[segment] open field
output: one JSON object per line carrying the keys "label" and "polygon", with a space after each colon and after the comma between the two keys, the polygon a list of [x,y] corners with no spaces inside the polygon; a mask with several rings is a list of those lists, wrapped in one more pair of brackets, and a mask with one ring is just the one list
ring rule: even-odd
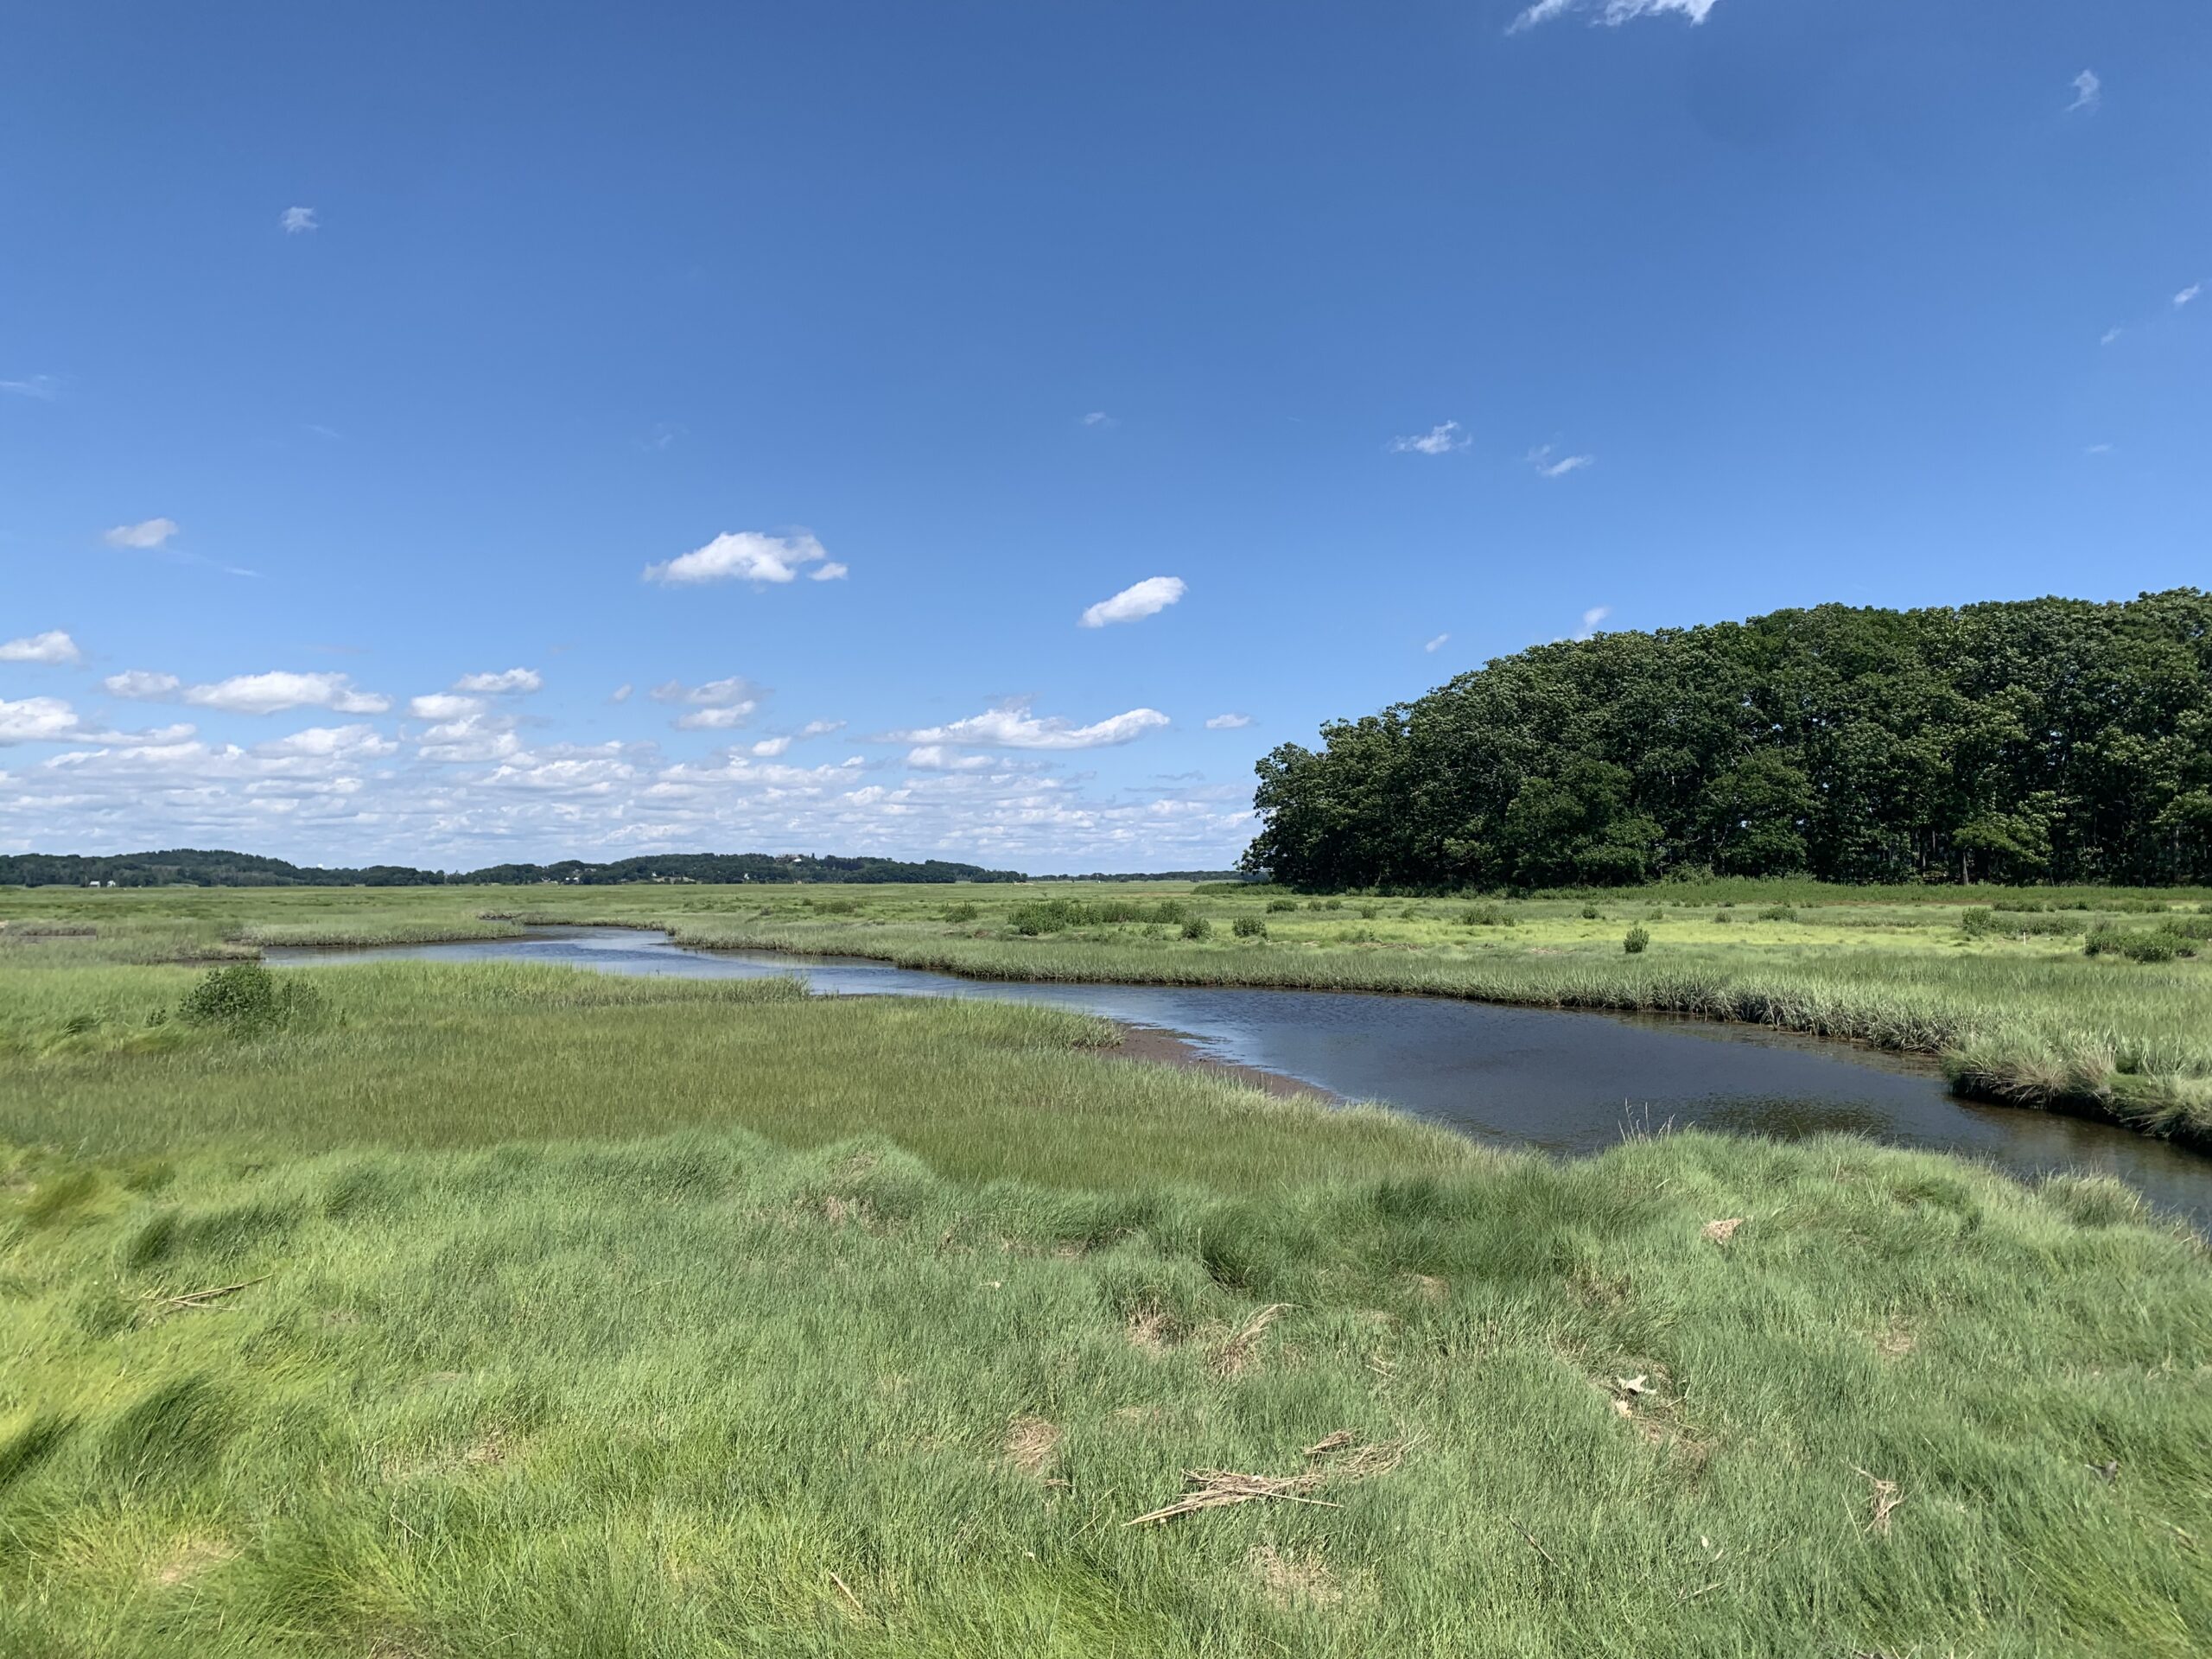
{"label": "open field", "polygon": [[[688,944],[855,954],[978,976],[1408,991],[1548,1006],[1670,1012],[1765,1024],[1943,1058],[1961,1091],[1978,1098],[2071,1111],[2212,1146],[2212,960],[2084,954],[2090,938],[2212,952],[2212,894],[2193,890],[1838,887],[1803,881],[1727,881],[1523,899],[1306,898],[1274,890],[1108,884],[886,887],[646,886],[353,890],[35,890],[0,894],[0,964],[185,961],[253,952],[262,944],[366,944],[499,935],[527,920],[663,925]],[[39,1016],[0,1011],[0,1043],[40,1040],[18,1032]],[[1630,927],[1647,937],[1640,954],[1623,949]]]}
{"label": "open field", "polygon": [[[1205,1077],[1099,1058],[1109,1027],[1010,1004],[804,1000],[784,983],[616,979],[508,965],[357,964],[284,976],[311,988],[263,1020],[186,1018],[201,969],[85,960],[102,940],[10,946],[0,988],[15,1032],[0,1076],[0,1650],[28,1659],[285,1655],[474,1659],[479,1656],[1465,1654],[2194,1654],[2212,1607],[2212,1262],[2111,1182],[2060,1178],[2031,1189],[1968,1165],[1838,1140],[1783,1147],[1694,1135],[1639,1141],[1575,1165],[1497,1154],[1387,1113],[1327,1111]],[[1185,1492],[1190,1469],[1274,1477],[1280,1495],[1130,1527]],[[225,916],[303,920],[262,896]]]}

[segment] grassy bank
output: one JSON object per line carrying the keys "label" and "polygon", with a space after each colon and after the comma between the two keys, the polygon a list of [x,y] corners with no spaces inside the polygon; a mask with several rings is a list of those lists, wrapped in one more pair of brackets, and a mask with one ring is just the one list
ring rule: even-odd
{"label": "grassy bank", "polygon": [[[1516,899],[1296,896],[1269,890],[1063,883],[1006,887],[711,887],[688,885],[468,889],[30,892],[0,895],[0,963],[190,961],[254,952],[264,944],[359,944],[499,936],[529,920],[650,924],[696,945],[847,953],[982,977],[1405,991],[1551,1007],[1671,1013],[1765,1025],[1942,1058],[1961,1093],[1979,1099],[2072,1112],[2212,1147],[2212,963],[2183,952],[2212,951],[2212,895],[2194,890],[1847,888],[1783,880],[1713,882]],[[1643,936],[1639,952],[1624,950],[1630,928]]]}
{"label": "grassy bank", "polygon": [[[1491,1154],[1402,1119],[1275,1101],[1224,1081],[1099,1058],[1095,1022],[1030,1007],[798,998],[785,987],[397,963],[305,970],[316,995],[289,1023],[241,1028],[178,1018],[194,971],[51,960],[0,963],[0,1007],[98,1006],[100,1019],[0,1056],[0,1651],[40,1659],[88,1655],[946,1655],[1729,1654],[2195,1653],[2212,1610],[2212,1279],[2202,1247],[2101,1180],[2020,1185],[1968,1165],[1834,1140],[1786,1147],[1692,1135],[1635,1142],[1573,1166]],[[1191,1469],[1274,1477],[1285,1495],[1130,1527],[1188,1490]]]}

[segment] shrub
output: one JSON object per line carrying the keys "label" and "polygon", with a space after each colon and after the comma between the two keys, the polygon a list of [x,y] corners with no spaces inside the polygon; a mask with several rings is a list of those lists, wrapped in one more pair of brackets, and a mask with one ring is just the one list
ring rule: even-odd
{"label": "shrub", "polygon": [[1363,920],[1374,920],[1380,915],[1380,906],[1373,904],[1362,904],[1358,908],[1358,912]]}
{"label": "shrub", "polygon": [[1486,927],[1510,925],[1510,918],[1503,908],[1494,904],[1484,904],[1478,906],[1471,906],[1462,912],[1459,918],[1460,925],[1471,927],[1481,926]]}
{"label": "shrub", "polygon": [[1269,899],[1265,907],[1269,913],[1295,912],[1298,906],[1294,899],[1279,897]]}
{"label": "shrub", "polygon": [[1624,938],[1624,950],[1628,954],[1641,954],[1647,949],[1650,937],[1649,931],[1645,927],[1639,924],[1631,925],[1627,931]]}
{"label": "shrub", "polygon": [[1593,903],[1583,905],[1580,913],[1582,919],[1595,920],[1603,918],[1601,910]]}
{"label": "shrub", "polygon": [[1268,924],[1259,917],[1243,916],[1236,918],[1233,924],[1233,932],[1237,938],[1266,939],[1268,936]]}
{"label": "shrub", "polygon": [[1211,923],[1204,917],[1192,917],[1183,923],[1180,935],[1185,940],[1203,941],[1211,937],[1212,931]]}
{"label": "shrub", "polygon": [[1974,906],[1967,908],[1961,912],[1959,924],[1961,935],[1970,938],[1980,938],[1999,931],[1994,911],[1992,907]]}
{"label": "shrub", "polygon": [[1762,908],[1757,912],[1758,919],[1764,921],[1794,922],[1797,919],[1796,910],[1786,905],[1776,905]]}
{"label": "shrub", "polygon": [[321,997],[311,984],[296,977],[279,977],[258,962],[244,962],[210,970],[178,1006],[178,1016],[190,1024],[220,1026],[237,1033],[247,1033],[307,1022],[321,1012]]}
{"label": "shrub", "polygon": [[1008,924],[1017,934],[1031,937],[1057,932],[1078,925],[1090,918],[1081,903],[1061,899],[1031,901],[1016,906],[1009,912]]}
{"label": "shrub", "polygon": [[974,922],[980,914],[978,906],[969,902],[961,902],[948,906],[943,913],[943,919],[948,923],[958,924]]}
{"label": "shrub", "polygon": [[1725,907],[1716,912],[1713,918],[1715,924],[1727,925],[1732,923],[1732,919],[1728,909]]}
{"label": "shrub", "polygon": [[1332,897],[1324,901],[1323,908],[1329,910],[1337,910],[1343,908],[1343,901],[1341,898]]}
{"label": "shrub", "polygon": [[2082,953],[2091,957],[2108,954],[2118,955],[2133,962],[2148,963],[2171,962],[2177,957],[2192,957],[2196,954],[2196,941],[2172,926],[2138,932],[2124,930],[2109,924],[2100,924],[2088,933]]}

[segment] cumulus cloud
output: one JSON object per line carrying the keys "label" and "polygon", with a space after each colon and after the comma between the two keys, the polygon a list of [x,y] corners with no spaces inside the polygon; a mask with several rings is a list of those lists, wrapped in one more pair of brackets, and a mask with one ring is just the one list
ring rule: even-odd
{"label": "cumulus cloud", "polygon": [[533,693],[542,689],[543,680],[540,673],[528,668],[518,667],[498,672],[482,672],[465,675],[454,683],[453,691],[467,694],[493,696]]}
{"label": "cumulus cloud", "polygon": [[56,630],[0,643],[0,661],[55,665],[77,664],[82,660],[82,653],[69,633]]}
{"label": "cumulus cloud", "polygon": [[79,734],[82,729],[73,706],[61,699],[41,696],[14,701],[0,699],[0,746],[10,746],[29,741],[67,741]]}
{"label": "cumulus cloud", "polygon": [[2202,293],[2203,284],[2200,282],[2191,283],[2173,296],[2172,304],[2177,308],[2185,307],[2196,300]]}
{"label": "cumulus cloud", "polygon": [[454,721],[483,712],[486,705],[480,698],[449,693],[422,695],[410,698],[408,712],[415,718],[437,721]]}
{"label": "cumulus cloud", "polygon": [[728,729],[741,725],[757,709],[764,690],[741,677],[733,677],[690,688],[673,679],[653,688],[649,695],[657,702],[684,705],[687,710],[672,723],[680,730]]}
{"label": "cumulus cloud", "polygon": [[396,753],[398,745],[366,724],[356,724],[334,728],[308,728],[281,739],[254,746],[251,753],[274,759],[298,757],[321,759],[343,755],[362,759],[381,758]]}
{"label": "cumulus cloud", "polygon": [[802,739],[830,734],[842,729],[847,722],[842,721],[817,720],[808,722],[802,728],[798,734]]}
{"label": "cumulus cloud", "polygon": [[313,207],[295,206],[285,209],[279,219],[282,227],[288,235],[313,232],[321,228],[315,211]]}
{"label": "cumulus cloud", "polygon": [[1544,445],[1530,452],[1525,460],[1540,475],[1547,479],[1558,479],[1594,464],[1594,456],[1587,454],[1570,454],[1554,459],[1554,446]]}
{"label": "cumulus cloud", "polygon": [[817,582],[825,582],[844,579],[849,573],[849,567],[842,563],[830,561],[822,564],[810,574],[810,580]]}
{"label": "cumulus cloud", "polygon": [[1703,23],[1718,0],[1536,0],[1515,17],[1507,32],[1518,33],[1573,11],[1596,11],[1595,21],[1614,28],[1640,17],[1670,13],[1686,16],[1693,24]]}
{"label": "cumulus cloud", "polygon": [[162,516],[131,524],[116,526],[105,531],[104,538],[109,545],[118,548],[142,550],[159,549],[180,531],[177,522]]}
{"label": "cumulus cloud", "polygon": [[691,709],[678,716],[672,723],[676,728],[683,730],[721,730],[741,727],[757,708],[757,702],[748,700],[730,704]]}
{"label": "cumulus cloud", "polygon": [[1079,626],[1096,628],[1116,623],[1128,622],[1148,617],[1178,602],[1186,593],[1186,585],[1179,577],[1155,576],[1139,582],[1105,600],[1088,607],[1079,619]]}
{"label": "cumulus cloud", "polygon": [[2064,108],[2067,113],[2094,111],[2100,106],[2101,97],[2101,79],[2092,71],[2085,69],[2070,82],[2075,98]]}
{"label": "cumulus cloud", "polygon": [[1433,637],[1425,643],[1423,649],[1425,652],[1434,653],[1448,642],[1451,637],[1448,632],[1444,632]]}
{"label": "cumulus cloud", "polygon": [[1415,453],[1428,455],[1439,455],[1466,448],[1471,441],[1457,421],[1446,421],[1422,435],[1395,437],[1389,447],[1393,453]]}
{"label": "cumulus cloud", "polygon": [[846,566],[829,560],[826,550],[813,535],[804,532],[780,537],[753,531],[720,533],[713,541],[689,553],[645,568],[645,579],[675,585],[744,579],[757,584],[789,584],[806,565],[819,564],[822,568],[811,573],[814,580],[836,580],[848,574]]}
{"label": "cumulus cloud", "polygon": [[782,755],[791,746],[794,739],[789,735],[779,735],[759,740],[750,746],[750,753],[757,757],[772,758]]}
{"label": "cumulus cloud", "polygon": [[1249,715],[1239,713],[1225,713],[1208,718],[1205,722],[1205,728],[1211,730],[1224,730],[1240,729],[1249,727],[1254,721]]}
{"label": "cumulus cloud", "polygon": [[260,674],[233,677],[224,681],[187,688],[181,695],[185,702],[231,713],[267,715],[302,707],[319,707],[346,714],[379,714],[391,709],[389,697],[353,689],[347,676],[338,673],[298,673],[279,671]]}
{"label": "cumulus cloud", "polygon": [[1075,750],[1122,745],[1172,723],[1166,715],[1148,707],[1134,709],[1086,726],[1074,726],[1064,718],[1032,716],[1025,702],[1011,702],[947,725],[893,733],[894,740],[925,746],[947,745],[1037,750]]}
{"label": "cumulus cloud", "polygon": [[132,669],[106,677],[102,684],[111,694],[124,698],[143,701],[164,701],[175,696],[182,683],[175,675]]}
{"label": "cumulus cloud", "polygon": [[1582,613],[1580,627],[1575,637],[1578,640],[1586,640],[1593,637],[1601,625],[1611,614],[1610,607],[1598,606],[1586,610]]}

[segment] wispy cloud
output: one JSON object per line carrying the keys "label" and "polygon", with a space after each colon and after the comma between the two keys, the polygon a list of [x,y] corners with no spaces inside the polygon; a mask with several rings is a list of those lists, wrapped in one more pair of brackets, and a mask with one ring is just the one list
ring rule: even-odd
{"label": "wispy cloud", "polygon": [[451,688],[455,691],[472,695],[497,696],[533,693],[542,689],[543,678],[537,671],[523,666],[500,671],[474,673],[463,676]]}
{"label": "wispy cloud", "polygon": [[1185,583],[1179,577],[1156,576],[1141,581],[1103,601],[1090,606],[1078,619],[1080,627],[1092,628],[1145,619],[1178,602],[1187,591]]}
{"label": "wispy cloud", "polygon": [[1119,423],[1116,418],[1102,410],[1093,410],[1082,416],[1081,423],[1086,427],[1096,428],[1110,428]]}
{"label": "wispy cloud", "polygon": [[685,711],[672,722],[679,730],[726,730],[742,725],[758,709],[765,690],[741,677],[733,677],[690,688],[673,679],[653,688],[649,695],[657,702],[685,705]]}
{"label": "wispy cloud", "polygon": [[1075,726],[1061,717],[1039,717],[1029,714],[1027,701],[1014,701],[994,707],[984,713],[941,726],[893,733],[893,740],[922,745],[948,745],[1036,750],[1076,750],[1122,745],[1172,723],[1166,715],[1151,708],[1139,708],[1086,726]]}
{"label": "wispy cloud", "polygon": [[912,748],[905,758],[905,764],[910,768],[924,771],[949,772],[988,771],[1001,763],[984,755],[965,755],[940,745],[927,745]]}
{"label": "wispy cloud", "polygon": [[1593,465],[1596,458],[1589,454],[1570,454],[1554,459],[1554,446],[1544,445],[1530,452],[1524,459],[1542,478],[1558,479]]}
{"label": "wispy cloud", "polygon": [[2101,346],[2109,346],[2121,338],[2125,331],[2122,327],[2116,326],[2107,329],[2101,337],[2100,341]]}
{"label": "wispy cloud", "polygon": [[1446,632],[1435,636],[1425,643],[1423,649],[1425,652],[1433,654],[1438,651],[1450,640],[1451,635]]}
{"label": "wispy cloud", "polygon": [[442,722],[461,720],[484,712],[486,704],[476,697],[448,693],[416,696],[409,701],[409,712],[414,718]]}
{"label": "wispy cloud", "polygon": [[58,395],[60,384],[56,377],[42,374],[35,374],[19,378],[0,379],[0,391],[41,401],[53,401]]}
{"label": "wispy cloud", "polygon": [[1247,728],[1253,724],[1253,716],[1241,713],[1225,713],[1208,718],[1205,722],[1205,728],[1211,730],[1231,730]]}
{"label": "wispy cloud", "polygon": [[841,720],[817,720],[806,723],[798,734],[798,737],[804,739],[833,734],[844,728],[846,722]]}
{"label": "wispy cloud", "polygon": [[1694,25],[1703,22],[1718,0],[1536,0],[1515,17],[1508,29],[1508,34],[1519,33],[1571,12],[1596,11],[1596,22],[1616,27],[1640,17],[1670,13],[1686,16]]}
{"label": "wispy cloud", "polygon": [[2084,69],[2070,83],[2075,93],[2074,100],[2064,108],[2066,113],[2094,111],[2099,106],[2101,99],[2101,82],[2100,77],[2091,70]]}
{"label": "wispy cloud", "polygon": [[108,676],[102,683],[111,695],[136,701],[164,701],[174,696],[182,684],[175,675],[132,669]]}
{"label": "wispy cloud", "polygon": [[633,686],[628,683],[624,683],[617,687],[610,695],[608,701],[617,703],[626,702],[632,695]]}
{"label": "wispy cloud", "polygon": [[789,748],[794,740],[791,735],[778,735],[760,740],[750,746],[750,753],[758,758],[772,758],[780,756]]}
{"label": "wispy cloud", "polygon": [[1466,448],[1471,441],[1457,421],[1448,420],[1433,427],[1426,434],[1395,437],[1388,447],[1392,453],[1415,453],[1427,455],[1440,455]]}
{"label": "wispy cloud", "polygon": [[2200,282],[2191,283],[2173,296],[2172,304],[2177,308],[2185,307],[2196,300],[2202,293],[2203,284]]}
{"label": "wispy cloud", "polygon": [[64,631],[53,631],[0,643],[0,661],[51,665],[72,664],[82,661],[82,654],[73,638]]}
{"label": "wispy cloud", "polygon": [[2100,442],[2088,445],[2084,453],[2088,455],[2099,456],[2113,454],[2115,446],[2108,442]]}
{"label": "wispy cloud", "polygon": [[179,532],[181,526],[174,520],[164,517],[152,518],[132,524],[115,526],[105,532],[104,540],[111,546],[125,549],[147,550],[159,549]]}
{"label": "wispy cloud", "polygon": [[789,584],[810,563],[820,567],[810,573],[815,581],[836,580],[848,574],[848,567],[830,560],[820,542],[811,533],[799,532],[788,537],[773,537],[756,531],[724,532],[707,544],[676,558],[645,567],[645,579],[671,584],[698,583],[741,579],[758,584]]}
{"label": "wispy cloud", "polygon": [[314,232],[321,228],[316,212],[312,207],[287,207],[280,217],[280,225],[287,235]]}
{"label": "wispy cloud", "polygon": [[1586,610],[1582,613],[1580,627],[1575,637],[1579,640],[1586,640],[1593,637],[1611,613],[1610,607],[1596,606]]}

